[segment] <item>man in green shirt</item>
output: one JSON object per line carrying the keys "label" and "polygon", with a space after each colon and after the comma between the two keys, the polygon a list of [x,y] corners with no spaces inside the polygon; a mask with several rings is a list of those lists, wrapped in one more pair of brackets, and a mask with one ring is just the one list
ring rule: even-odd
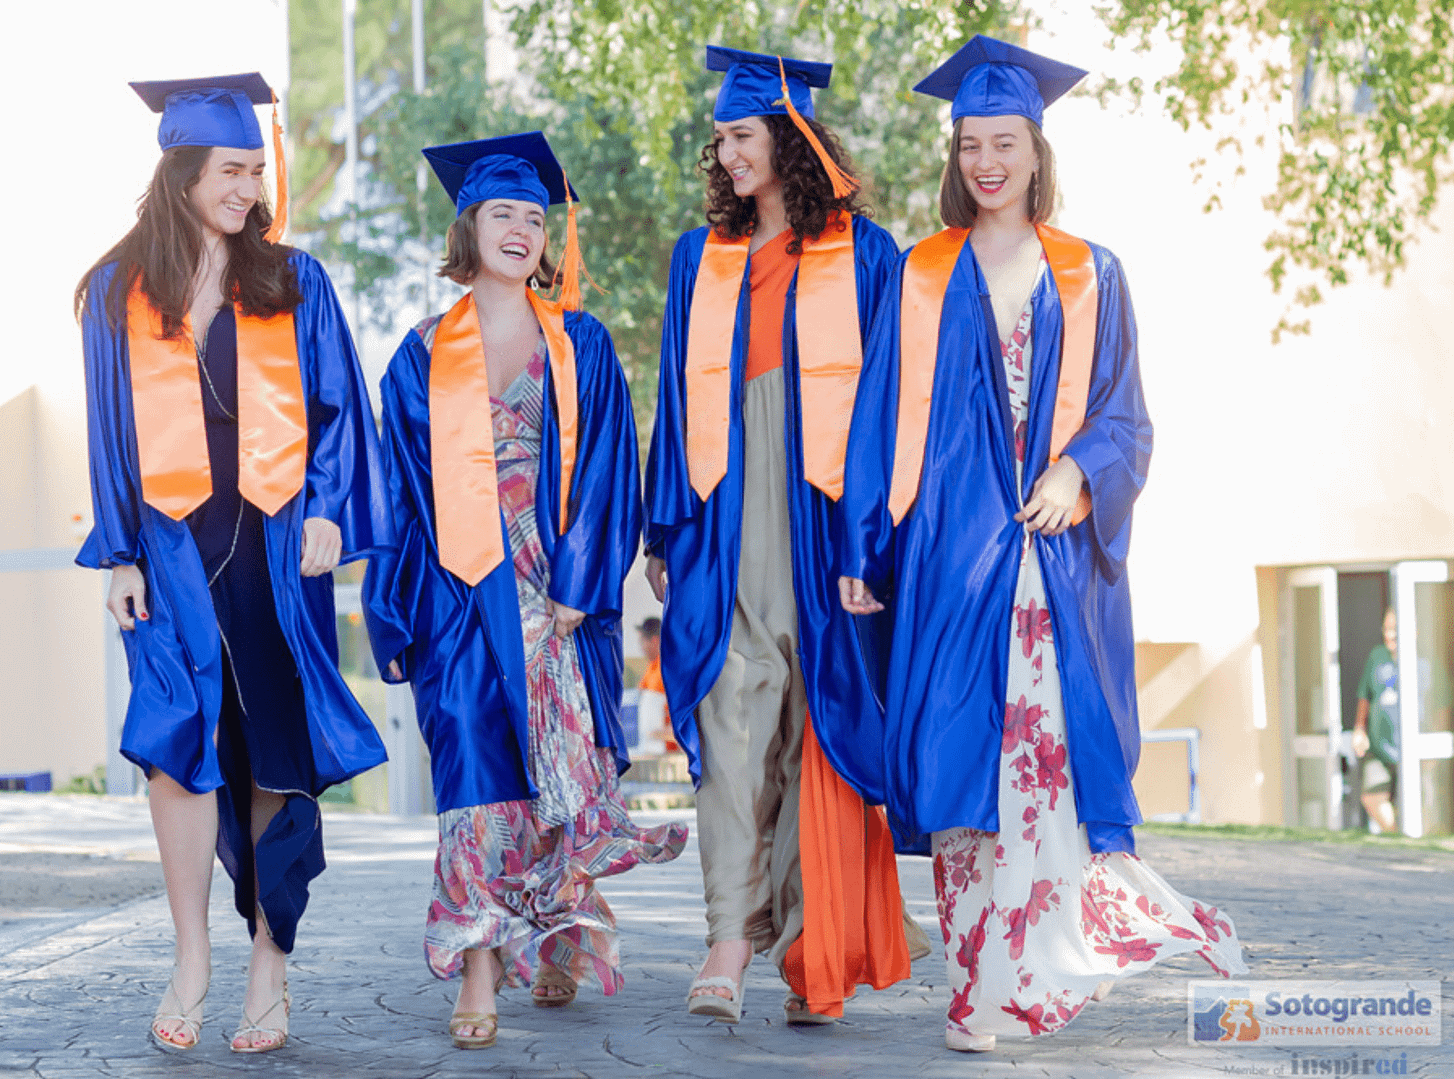
{"label": "man in green shirt", "polygon": [[1384,643],[1373,648],[1368,657],[1360,684],[1353,738],[1353,749],[1362,760],[1362,802],[1370,818],[1381,832],[1392,833],[1397,832],[1397,818],[1393,801],[1396,793],[1399,752],[1399,700],[1396,619],[1391,607],[1385,614],[1383,624]]}

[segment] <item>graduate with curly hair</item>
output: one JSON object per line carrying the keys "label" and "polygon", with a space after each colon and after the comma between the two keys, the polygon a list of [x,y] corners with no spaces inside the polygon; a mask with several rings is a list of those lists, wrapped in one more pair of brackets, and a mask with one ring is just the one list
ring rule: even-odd
{"label": "graduate with curly hair", "polygon": [[688,994],[688,1012],[734,1022],[741,1017],[744,971],[754,952],[767,952],[791,987],[784,1007],[788,1023],[831,1022],[857,984],[887,985],[908,975],[909,957],[891,842],[881,811],[866,805],[844,782],[814,733],[826,727],[878,737],[870,678],[829,571],[848,424],[867,327],[898,255],[893,238],[866,217],[846,155],[832,132],[814,120],[810,87],[827,87],[832,66],[715,47],[707,49],[707,67],[727,72],[714,109],[714,133],[699,162],[707,183],[707,225],[682,235],[673,253],[662,341],[658,408],[647,471],[647,575],[663,603],[661,660],[673,726],[698,787],[698,820],[707,906],[709,955]]}

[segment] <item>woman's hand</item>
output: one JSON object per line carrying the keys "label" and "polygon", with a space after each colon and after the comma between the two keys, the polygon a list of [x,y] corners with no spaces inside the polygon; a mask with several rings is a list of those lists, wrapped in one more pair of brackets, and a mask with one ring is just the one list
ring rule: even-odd
{"label": "woman's hand", "polygon": [[106,605],[107,610],[112,614],[123,631],[134,631],[136,619],[149,620],[145,598],[146,588],[144,576],[138,567],[130,564],[113,567]]}
{"label": "woman's hand", "polygon": [[844,576],[840,576],[838,583],[841,603],[846,612],[856,615],[868,615],[884,611],[884,605],[876,599],[869,588],[863,580]]}
{"label": "woman's hand", "polygon": [[1079,466],[1070,456],[1062,456],[1043,473],[1033,487],[1030,498],[1014,519],[1024,523],[1030,531],[1039,531],[1048,536],[1058,535],[1070,526],[1072,514],[1080,495],[1086,477]]}
{"label": "woman's hand", "polygon": [[552,601],[550,605],[554,620],[554,630],[558,638],[565,638],[582,623],[585,617],[585,613],[560,603]]}
{"label": "woman's hand", "polygon": [[663,559],[655,556],[648,556],[646,564],[645,575],[658,602],[665,602],[667,586],[666,564]]}
{"label": "woman's hand", "polygon": [[403,680],[403,675],[402,670],[397,660],[391,660],[387,667],[386,672],[389,678],[397,682]]}
{"label": "woman's hand", "polygon": [[301,565],[300,569],[303,576],[308,577],[318,576],[332,571],[338,564],[341,554],[341,531],[335,523],[325,518],[312,517],[304,521]]}

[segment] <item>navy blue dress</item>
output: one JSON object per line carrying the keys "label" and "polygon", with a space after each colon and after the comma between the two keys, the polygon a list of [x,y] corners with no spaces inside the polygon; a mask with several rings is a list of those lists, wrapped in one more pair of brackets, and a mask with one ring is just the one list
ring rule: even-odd
{"label": "navy blue dress", "polygon": [[[319,781],[309,737],[303,686],[296,663],[278,619],[268,565],[263,512],[241,497],[238,487],[237,350],[235,314],[231,304],[220,308],[199,348],[199,364],[213,492],[210,498],[186,519],[203,563],[223,645],[224,668],[222,706],[217,731],[218,755],[225,782],[218,791],[219,829],[217,853],[233,879],[236,908],[256,933],[255,912],[260,903],[274,941],[285,952],[292,951],[297,925],[308,900],[308,883],[325,868],[317,795],[328,785]],[[250,816],[254,780],[259,788],[285,795],[286,802],[253,849]]]}

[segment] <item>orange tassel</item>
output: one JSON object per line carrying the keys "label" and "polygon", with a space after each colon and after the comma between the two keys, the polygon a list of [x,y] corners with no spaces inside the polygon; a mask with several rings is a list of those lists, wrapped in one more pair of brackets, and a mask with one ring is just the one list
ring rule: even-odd
{"label": "orange tassel", "polygon": [[790,119],[810,143],[829,177],[835,199],[845,198],[860,186],[858,181],[839,167],[833,160],[806,120],[796,109],[791,100],[782,57],[778,56],[782,83],[783,101]]}
{"label": "orange tassel", "polygon": [[280,242],[288,223],[288,190],[287,167],[284,150],[283,132],[278,113],[278,98],[273,94],[272,126],[276,175],[276,203],[272,222],[264,237],[265,241],[276,244]]}
{"label": "orange tassel", "polygon": [[579,310],[583,304],[580,280],[582,273],[597,291],[602,291],[586,269],[580,251],[577,226],[576,201],[570,183],[563,170],[563,178],[566,192],[567,212],[566,240],[561,264],[557,272],[557,280],[560,285],[558,301],[564,310]]}

